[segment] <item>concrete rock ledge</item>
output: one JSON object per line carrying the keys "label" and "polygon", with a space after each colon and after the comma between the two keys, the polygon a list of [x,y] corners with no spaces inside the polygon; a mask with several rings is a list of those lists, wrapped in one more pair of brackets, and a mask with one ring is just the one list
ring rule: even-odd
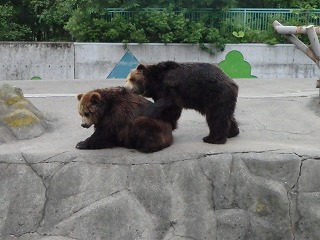
{"label": "concrete rock ledge", "polygon": [[318,91],[309,88],[306,80],[275,82],[256,79],[252,80],[238,80],[240,92],[236,114],[241,132],[239,136],[231,139],[224,145],[205,144],[201,140],[208,130],[204,118],[193,111],[184,111],[174,134],[175,141],[172,146],[162,151],[151,154],[143,154],[134,150],[119,148],[85,151],[75,149],[75,144],[92,134],[92,129],[83,129],[80,125],[80,117],[77,112],[77,99],[71,95],[95,88],[122,84],[122,82],[76,82],[16,81],[15,85],[21,87],[37,109],[48,116],[53,129],[35,138],[17,141],[10,141],[0,144],[0,240],[188,240],[283,240],[320,239],[320,160],[319,133],[320,129]]}
{"label": "concrete rock ledge", "polygon": [[320,184],[318,156],[312,158],[292,152],[273,151],[245,153],[221,153],[193,156],[184,159],[168,161],[147,161],[139,163],[129,163],[124,156],[120,163],[111,159],[106,161],[105,156],[98,152],[84,153],[81,157],[68,152],[45,158],[28,153],[5,156],[1,154],[0,159],[6,159],[0,163],[1,181],[0,238],[4,240],[19,239],[123,239],[177,239],[280,239],[320,239],[318,210],[320,194],[319,190]]}

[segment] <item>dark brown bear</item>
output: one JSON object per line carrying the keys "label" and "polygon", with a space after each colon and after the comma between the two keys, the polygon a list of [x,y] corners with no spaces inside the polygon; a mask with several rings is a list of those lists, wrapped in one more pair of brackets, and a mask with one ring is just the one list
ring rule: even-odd
{"label": "dark brown bear", "polygon": [[88,128],[94,124],[94,133],[84,141],[79,142],[75,147],[79,149],[92,149],[111,148],[117,146],[136,149],[142,152],[154,152],[170,146],[173,142],[172,127],[176,125],[177,118],[168,122],[161,120],[162,114],[161,112],[158,119],[152,118],[148,116],[148,109],[153,103],[138,95],[132,93],[122,87],[113,87],[115,88],[98,89],[90,91],[84,94],[79,94],[77,97],[79,101],[78,109],[79,113],[82,117],[81,127]]}
{"label": "dark brown bear", "polygon": [[[152,112],[163,112],[163,109],[169,107],[176,109],[183,108],[194,109],[205,115],[210,131],[209,135],[203,138],[204,142],[215,144],[224,144],[228,137],[233,137],[239,134],[238,125],[234,117],[234,113],[238,95],[238,85],[219,68],[217,66],[207,63],[178,63],[171,61],[167,61],[152,65],[145,65],[141,64],[130,72],[127,78],[126,87],[132,90],[134,93],[141,94],[146,97],[151,97],[155,102],[152,110],[150,116],[152,116]],[[179,113],[171,113],[171,115],[176,115]],[[157,103],[161,98],[161,103]],[[178,106],[173,108],[172,105]]]}

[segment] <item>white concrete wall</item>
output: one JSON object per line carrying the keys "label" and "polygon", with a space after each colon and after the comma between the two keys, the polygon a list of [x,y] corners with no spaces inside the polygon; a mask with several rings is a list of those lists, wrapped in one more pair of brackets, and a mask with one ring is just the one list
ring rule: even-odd
{"label": "white concrete wall", "polygon": [[43,79],[74,79],[74,43],[60,43],[16,42],[0,42],[0,80],[17,80],[30,79],[35,76],[39,76]]}
{"label": "white concrete wall", "polygon": [[243,55],[245,60],[249,62],[252,67],[252,74],[260,78],[311,78],[320,76],[320,71],[314,62],[292,44],[281,44],[272,46],[263,44],[241,44],[237,45],[233,44],[232,45],[228,45],[223,53],[219,54],[223,59],[227,53],[232,50],[236,50],[240,51]]}
{"label": "white concrete wall", "polygon": [[109,43],[32,43],[10,42],[2,42],[0,45],[0,80],[29,79],[34,76],[39,76],[43,79],[105,79],[121,59],[128,49],[135,55],[139,62],[144,63],[155,63],[166,60],[174,60],[180,62],[205,62],[218,63],[224,60],[227,53],[233,50],[239,51],[243,54],[244,58],[252,67],[252,74],[260,78],[319,78],[320,72],[316,64],[294,46],[290,44],[284,44],[272,46],[261,44],[231,44],[227,45],[224,51],[213,55],[199,49],[199,45],[181,44],[128,44],[126,50],[123,44]]}

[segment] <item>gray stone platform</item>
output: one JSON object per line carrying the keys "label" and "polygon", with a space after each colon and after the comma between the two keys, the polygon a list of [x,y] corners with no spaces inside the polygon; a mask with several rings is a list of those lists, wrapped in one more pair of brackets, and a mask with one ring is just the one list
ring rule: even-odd
{"label": "gray stone platform", "polygon": [[94,130],[81,128],[75,94],[95,88],[122,85],[124,81],[117,80],[93,81],[1,81],[21,88],[26,97],[49,119],[50,131],[36,138],[5,143],[0,145],[0,240],[63,240],[80,239],[132,240],[136,239],[153,240],[186,240],[241,239],[246,240],[279,239],[320,239],[320,148],[319,144],[320,122],[320,109],[315,79],[239,79],[240,92],[236,114],[240,129],[240,136],[231,139],[224,145],[214,145],[203,143],[201,138],[209,132],[204,117],[191,110],[185,110],[179,122],[179,127],[174,133],[175,142],[172,146],[162,151],[151,154],[145,154],[132,150],[120,148],[87,151],[75,149],[76,143],[88,137]]}

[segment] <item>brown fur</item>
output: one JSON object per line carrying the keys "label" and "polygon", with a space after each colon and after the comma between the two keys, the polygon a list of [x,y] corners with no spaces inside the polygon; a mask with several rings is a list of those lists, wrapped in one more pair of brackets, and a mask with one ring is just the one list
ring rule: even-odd
{"label": "brown fur", "polygon": [[79,101],[78,109],[79,113],[82,117],[82,126],[88,128],[94,124],[94,133],[84,141],[79,142],[76,146],[79,149],[94,149],[109,148],[118,146],[137,149],[142,152],[154,152],[170,146],[173,141],[172,130],[172,126],[170,122],[166,122],[160,119],[144,116],[146,109],[153,103],[138,95],[131,93],[122,87],[113,87],[115,88],[98,89],[90,91],[84,94],[79,94],[77,97]]}

